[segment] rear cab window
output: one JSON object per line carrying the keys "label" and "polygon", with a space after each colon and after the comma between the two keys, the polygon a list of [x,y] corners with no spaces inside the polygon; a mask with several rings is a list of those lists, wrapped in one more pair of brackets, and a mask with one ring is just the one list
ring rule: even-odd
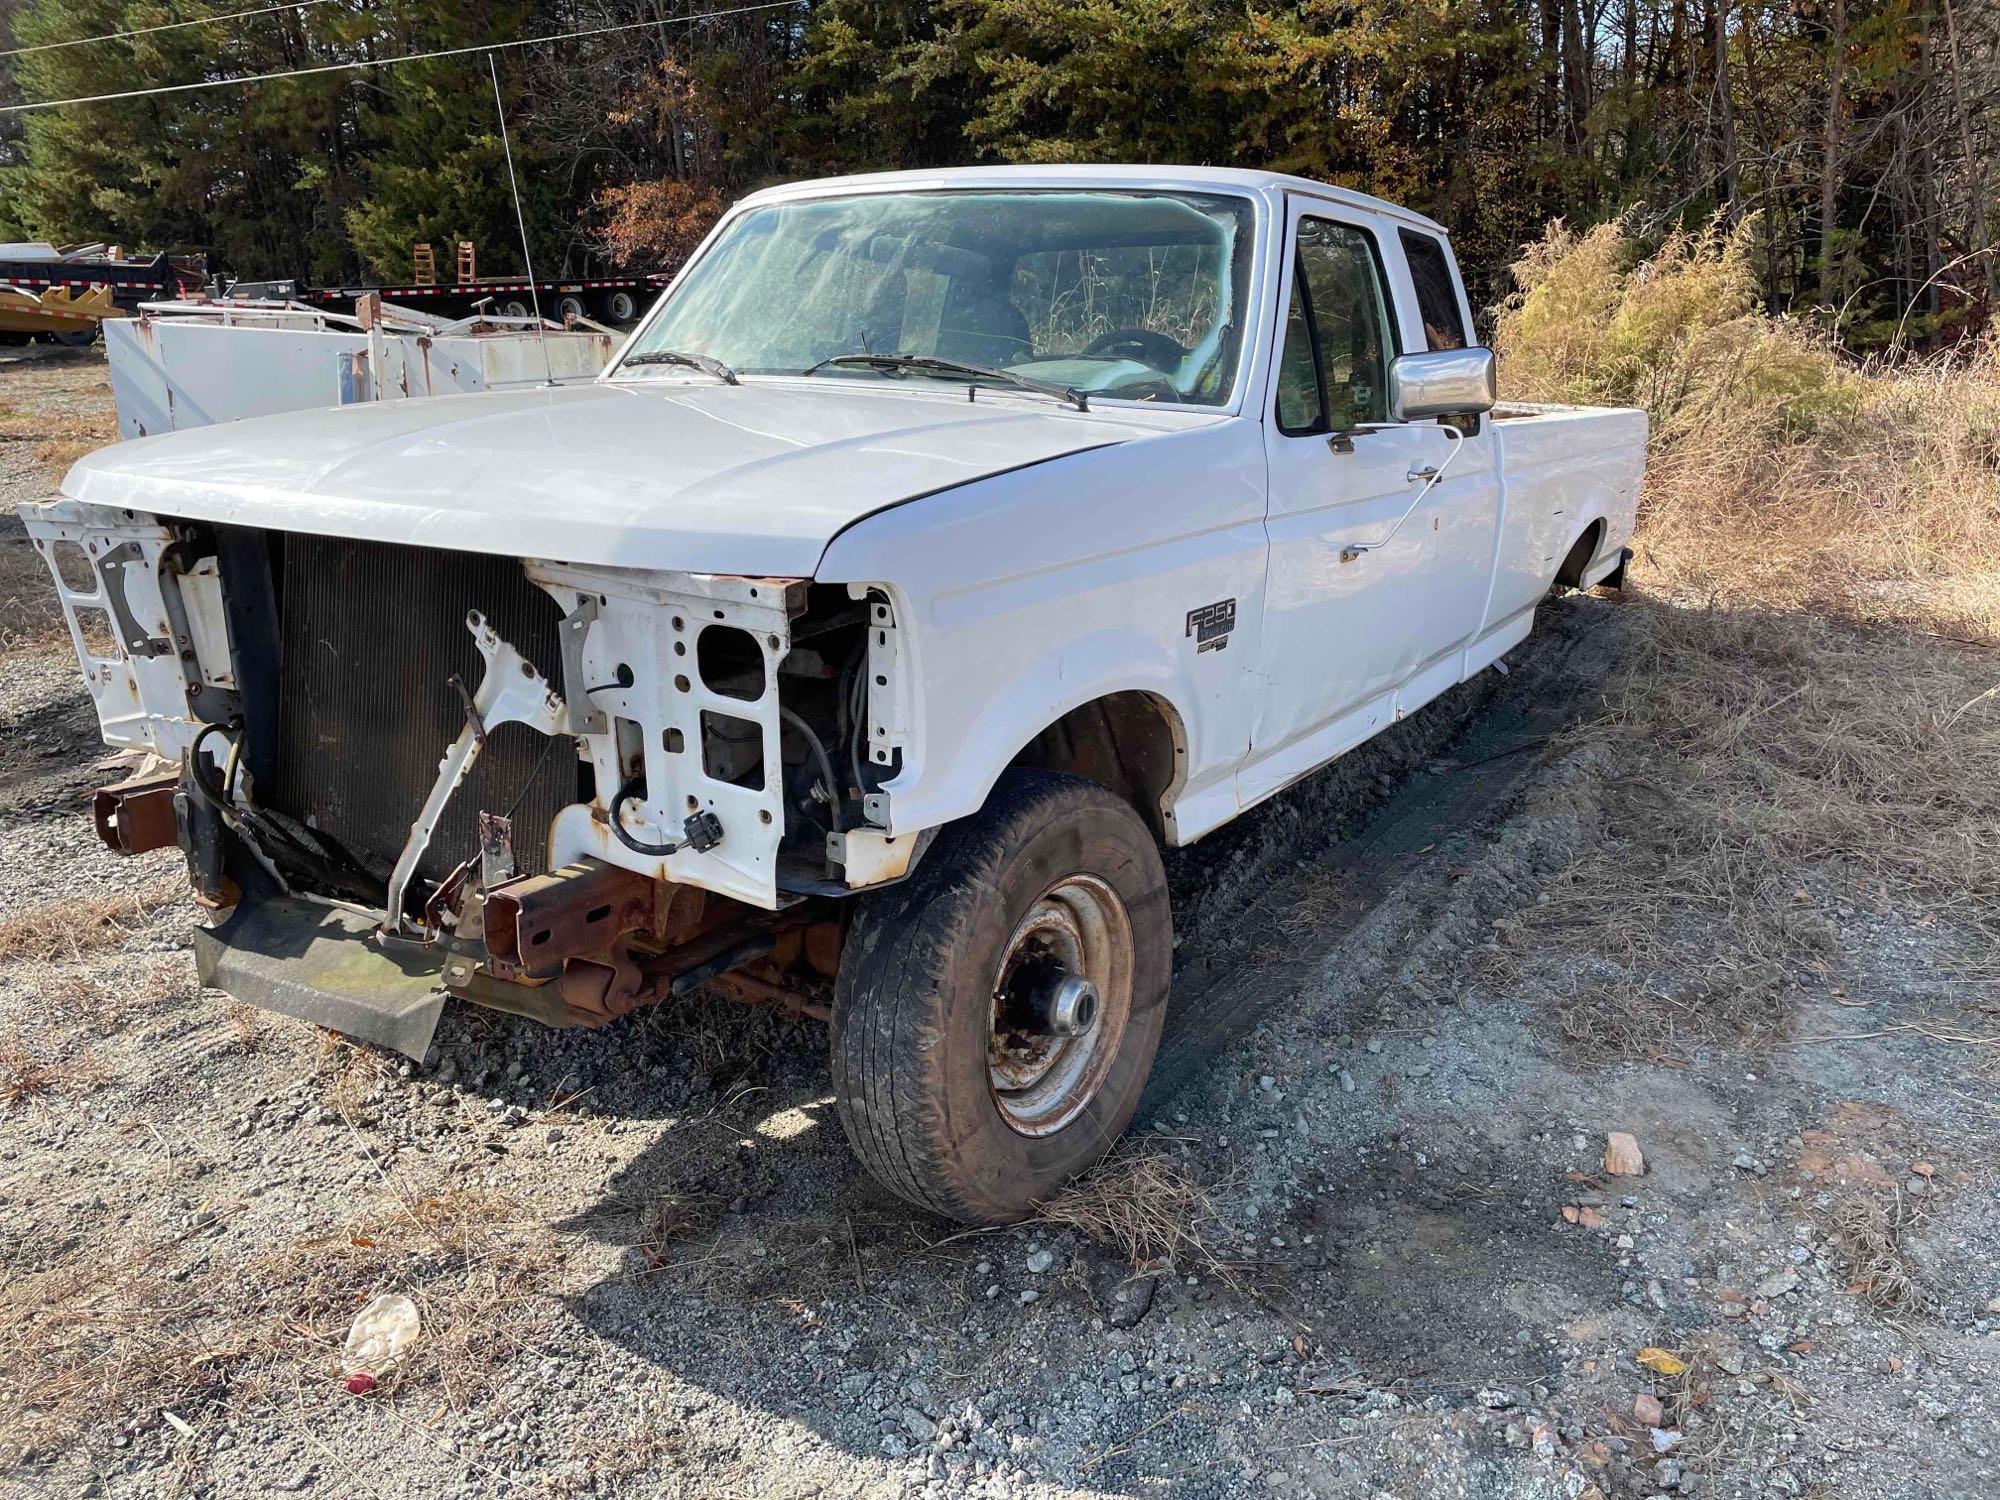
{"label": "rear cab window", "polygon": [[1469,346],[1469,337],[1461,311],[1449,256],[1442,241],[1431,235],[1405,228],[1398,233],[1415,288],[1418,308],[1429,351],[1462,349]]}

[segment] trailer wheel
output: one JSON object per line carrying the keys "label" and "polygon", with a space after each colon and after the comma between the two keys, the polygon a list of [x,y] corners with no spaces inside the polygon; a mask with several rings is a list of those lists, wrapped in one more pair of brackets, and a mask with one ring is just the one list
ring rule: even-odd
{"label": "trailer wheel", "polygon": [[510,318],[526,318],[532,316],[532,311],[528,303],[519,299],[513,299],[501,304],[500,309],[501,315]]}
{"label": "trailer wheel", "polygon": [[608,294],[603,301],[607,320],[615,324],[630,323],[636,319],[638,310],[636,300],[629,291],[617,290]]}
{"label": "trailer wheel", "polygon": [[1151,1066],[1163,1026],[1171,966],[1171,917],[1160,855],[1144,822],[1124,800],[1094,782],[1051,772],[1016,771],[1003,778],[981,812],[944,830],[908,881],[863,898],[843,950],[832,1023],[832,1074],[838,1110],[855,1153],[874,1176],[911,1203],[970,1223],[1004,1223],[1023,1218],[1071,1177],[1099,1160],[1128,1126]]}
{"label": "trailer wheel", "polygon": [[583,299],[575,295],[564,295],[559,300],[556,307],[557,317],[566,323],[586,317],[587,313]]}

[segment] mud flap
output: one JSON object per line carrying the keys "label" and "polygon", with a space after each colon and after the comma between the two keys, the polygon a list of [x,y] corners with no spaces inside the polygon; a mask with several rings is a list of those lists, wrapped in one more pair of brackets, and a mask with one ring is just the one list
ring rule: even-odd
{"label": "mud flap", "polygon": [[439,986],[445,956],[430,952],[405,952],[381,947],[373,937],[374,922],[366,916],[320,905],[279,898],[244,899],[220,927],[196,930],[194,942],[200,981],[255,1006],[304,1020],[399,1052],[420,1062],[427,1052],[446,998]]}

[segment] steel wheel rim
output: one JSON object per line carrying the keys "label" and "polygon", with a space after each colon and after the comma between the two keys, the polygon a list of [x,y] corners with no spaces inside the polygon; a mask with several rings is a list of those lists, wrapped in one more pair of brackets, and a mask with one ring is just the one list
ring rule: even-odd
{"label": "steel wheel rim", "polygon": [[[1104,880],[1079,873],[1054,883],[1030,908],[1008,940],[993,982],[988,1041],[989,1086],[996,1106],[1005,1122],[1019,1134],[1038,1137],[1056,1133],[1077,1118],[1095,1097],[1116,1058],[1130,1016],[1135,948],[1130,919],[1120,898]],[[1053,962],[1095,984],[1099,999],[1095,1024],[1083,1035],[1065,1038],[1026,1035],[1003,1014],[1003,998],[1023,964]]]}

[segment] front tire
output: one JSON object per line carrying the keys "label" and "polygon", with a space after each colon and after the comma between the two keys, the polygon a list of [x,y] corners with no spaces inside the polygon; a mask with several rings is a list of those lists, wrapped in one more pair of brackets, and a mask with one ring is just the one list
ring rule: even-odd
{"label": "front tire", "polygon": [[1021,770],[1004,776],[981,812],[944,830],[909,880],[863,898],[843,950],[832,1023],[832,1072],[837,1105],[852,1147],[873,1176],[910,1202],[967,1223],[1017,1221],[1105,1153],[1130,1124],[1161,1037],[1171,970],[1171,918],[1160,856],[1148,828],[1122,799],[1091,781],[1055,773]]}

